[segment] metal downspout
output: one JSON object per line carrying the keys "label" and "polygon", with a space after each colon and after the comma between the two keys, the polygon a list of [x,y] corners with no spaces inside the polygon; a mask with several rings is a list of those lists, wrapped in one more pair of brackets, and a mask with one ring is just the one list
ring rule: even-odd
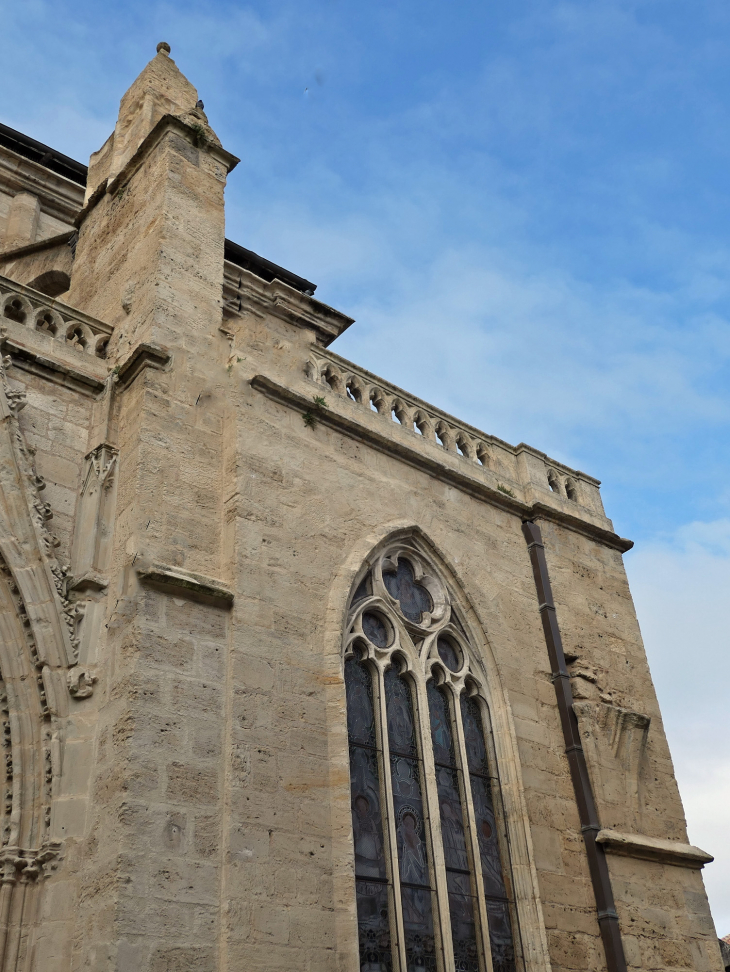
{"label": "metal downspout", "polygon": [[532,565],[542,624],[551,665],[552,675],[565,743],[565,750],[569,763],[596,904],[598,921],[604,948],[608,972],[627,972],[627,968],[605,852],[596,841],[600,826],[575,712],[569,674],[567,670],[550,582],[540,527],[532,521],[525,521],[522,526]]}

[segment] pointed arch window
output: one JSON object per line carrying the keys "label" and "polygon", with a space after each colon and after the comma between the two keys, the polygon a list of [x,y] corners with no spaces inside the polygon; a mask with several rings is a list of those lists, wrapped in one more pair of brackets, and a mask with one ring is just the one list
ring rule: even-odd
{"label": "pointed arch window", "polygon": [[464,624],[459,619],[447,587],[420,551],[403,543],[384,552],[357,580],[351,600],[345,642],[345,668],[360,972],[518,972],[519,964],[506,832],[501,817],[499,786],[489,732],[489,715]]}

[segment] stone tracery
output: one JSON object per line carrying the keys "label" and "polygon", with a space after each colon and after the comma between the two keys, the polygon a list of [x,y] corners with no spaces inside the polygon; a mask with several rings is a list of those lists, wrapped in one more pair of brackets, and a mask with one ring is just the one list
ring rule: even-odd
{"label": "stone tracery", "polygon": [[406,542],[387,547],[355,584],[345,636],[345,677],[347,692],[356,888],[359,929],[360,967],[371,972],[428,972],[452,968],[459,972],[509,972],[516,968],[513,932],[515,921],[504,840],[500,837],[498,780],[488,758],[484,730],[488,716],[465,627],[458,618],[448,587],[420,550]]}

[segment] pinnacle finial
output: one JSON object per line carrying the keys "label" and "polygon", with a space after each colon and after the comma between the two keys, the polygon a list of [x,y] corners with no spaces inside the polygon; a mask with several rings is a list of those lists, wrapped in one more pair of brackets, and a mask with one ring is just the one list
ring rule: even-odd
{"label": "pinnacle finial", "polygon": [[158,43],[156,49],[158,53],[162,53],[167,56],[169,56],[171,51],[170,45],[166,42],[163,41]]}

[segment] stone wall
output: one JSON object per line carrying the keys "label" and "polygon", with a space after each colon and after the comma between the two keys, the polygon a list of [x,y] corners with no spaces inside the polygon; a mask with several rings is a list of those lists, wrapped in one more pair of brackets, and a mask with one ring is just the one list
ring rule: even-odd
{"label": "stone wall", "polygon": [[[598,481],[523,444],[515,447],[467,426],[325,349],[352,320],[288,285],[223,263],[224,183],[236,160],[222,148],[164,46],[124,100],[115,134],[95,158],[86,200],[68,188],[80,234],[64,304],[26,287],[33,267],[56,267],[53,248],[13,256],[3,281],[3,417],[0,547],[19,580],[52,560],[38,514],[40,493],[53,511],[55,585],[41,605],[26,583],[28,626],[47,655],[34,659],[9,573],[0,579],[7,647],[0,646],[0,667],[11,684],[6,725],[11,748],[43,754],[34,778],[50,803],[34,847],[2,850],[5,900],[18,933],[0,941],[0,972],[234,972],[354,972],[358,968],[342,636],[353,582],[373,550],[392,535],[419,545],[452,590],[470,631],[492,723],[524,972],[606,969],[591,881],[522,520],[536,518],[542,529],[579,723],[630,969],[719,971],[720,957],[699,869],[709,856],[687,844],[683,812],[622,561],[630,543],[617,537],[602,508]],[[32,720],[12,692],[42,669]],[[43,807],[30,800],[3,812],[43,821]],[[62,185],[49,176],[48,199],[63,197]],[[31,449],[44,491],[26,468]],[[16,674],[14,655],[28,656]]]}

